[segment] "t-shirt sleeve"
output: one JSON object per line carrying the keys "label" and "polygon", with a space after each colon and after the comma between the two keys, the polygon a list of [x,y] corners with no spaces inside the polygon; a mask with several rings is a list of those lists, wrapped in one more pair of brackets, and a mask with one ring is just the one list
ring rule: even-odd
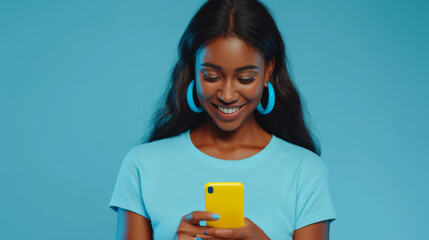
{"label": "t-shirt sleeve", "polygon": [[119,172],[114,190],[109,205],[110,208],[116,212],[118,211],[118,207],[131,211],[150,219],[145,207],[142,195],[141,186],[141,179],[140,172],[138,166],[138,156],[135,152],[133,147],[126,155],[122,162]]}
{"label": "t-shirt sleeve", "polygon": [[327,168],[318,156],[309,162],[310,166],[305,171],[297,197],[296,221],[295,230],[314,223],[327,220],[333,222],[337,217],[337,215],[331,198],[329,186],[329,176]]}

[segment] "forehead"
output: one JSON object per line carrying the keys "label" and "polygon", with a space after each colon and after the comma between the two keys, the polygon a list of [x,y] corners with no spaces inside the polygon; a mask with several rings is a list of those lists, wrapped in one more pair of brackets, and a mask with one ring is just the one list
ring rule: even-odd
{"label": "forehead", "polygon": [[243,41],[241,39],[233,37],[229,37],[225,38],[221,37],[214,40],[207,45],[198,52],[196,58],[196,63],[198,67],[201,63],[208,62],[221,66],[224,70],[230,69],[234,69],[238,67],[251,64],[261,66],[263,65],[263,60],[262,56]]}

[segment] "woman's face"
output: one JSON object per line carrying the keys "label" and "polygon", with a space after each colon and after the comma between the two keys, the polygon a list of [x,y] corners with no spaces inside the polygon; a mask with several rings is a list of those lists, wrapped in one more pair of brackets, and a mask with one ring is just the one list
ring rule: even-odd
{"label": "woman's face", "polygon": [[216,39],[198,52],[196,56],[195,74],[197,96],[201,105],[217,126],[225,131],[232,131],[238,129],[251,115],[262,98],[263,90],[263,86],[267,87],[267,83],[274,67],[274,63],[272,60],[265,69],[264,59],[259,53],[251,49],[246,43],[239,39],[234,37],[221,38]]}

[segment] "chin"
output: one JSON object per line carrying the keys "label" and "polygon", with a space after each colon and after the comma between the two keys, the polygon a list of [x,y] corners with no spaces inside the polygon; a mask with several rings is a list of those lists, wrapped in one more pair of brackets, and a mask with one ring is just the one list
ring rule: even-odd
{"label": "chin", "polygon": [[221,130],[228,132],[234,131],[240,128],[241,125],[238,123],[234,122],[226,123],[224,122],[220,123],[216,122],[217,127]]}

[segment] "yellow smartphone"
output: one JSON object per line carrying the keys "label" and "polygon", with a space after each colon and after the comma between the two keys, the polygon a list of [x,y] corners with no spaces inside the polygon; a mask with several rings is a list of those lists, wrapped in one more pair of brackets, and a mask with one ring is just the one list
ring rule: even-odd
{"label": "yellow smartphone", "polygon": [[205,210],[207,211],[216,213],[220,215],[220,217],[218,220],[210,221],[206,221],[206,226],[214,227],[219,228],[236,228],[244,226],[244,187],[242,183],[238,182],[207,182],[204,187],[205,193]]}

